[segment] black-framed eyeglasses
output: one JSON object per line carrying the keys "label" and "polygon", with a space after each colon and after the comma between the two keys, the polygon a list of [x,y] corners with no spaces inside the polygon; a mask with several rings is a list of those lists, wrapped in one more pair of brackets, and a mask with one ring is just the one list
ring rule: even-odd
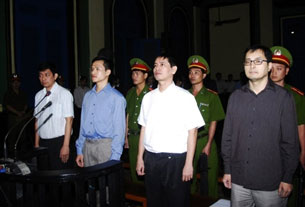
{"label": "black-framed eyeglasses", "polygon": [[244,63],[245,66],[250,66],[252,62],[256,65],[260,65],[264,62],[267,62],[267,60],[257,59],[253,60],[245,60]]}

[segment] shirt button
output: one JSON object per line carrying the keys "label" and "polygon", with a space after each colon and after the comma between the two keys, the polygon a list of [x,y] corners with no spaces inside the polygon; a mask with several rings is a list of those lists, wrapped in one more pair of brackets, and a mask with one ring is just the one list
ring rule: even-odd
{"label": "shirt button", "polygon": [[171,159],[171,156],[169,156],[168,159]]}
{"label": "shirt button", "polygon": [[254,109],[253,107],[253,111],[256,111],[255,107]]}
{"label": "shirt button", "polygon": [[251,148],[248,148],[248,152],[250,149]]}
{"label": "shirt button", "polygon": [[92,124],[92,122],[89,123]]}
{"label": "shirt button", "polygon": [[137,115],[137,113],[134,114]]}
{"label": "shirt button", "polygon": [[252,126],[254,122],[252,120],[251,122]]}
{"label": "shirt button", "polygon": [[136,121],[133,122],[136,123]]}
{"label": "shirt button", "polygon": [[247,164],[250,162],[246,161]]}
{"label": "shirt button", "polygon": [[136,105],[136,109],[138,106],[139,105]]}
{"label": "shirt button", "polygon": [[250,137],[252,137],[251,133],[249,136]]}

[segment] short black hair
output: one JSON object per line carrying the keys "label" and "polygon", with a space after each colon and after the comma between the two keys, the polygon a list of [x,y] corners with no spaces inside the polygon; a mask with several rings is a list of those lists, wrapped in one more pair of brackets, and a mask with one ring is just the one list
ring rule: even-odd
{"label": "short black hair", "polygon": [[167,59],[171,67],[177,66],[175,58],[169,55],[169,54],[164,53],[156,57],[156,59],[160,57],[164,59]]}
{"label": "short black hair", "polygon": [[265,47],[267,46],[256,44],[258,45],[254,45],[247,48],[246,49],[244,53],[244,57],[245,59],[246,55],[249,51],[252,52],[259,50],[261,50],[264,54],[267,60],[267,63],[272,62],[272,53],[269,47]]}
{"label": "short black hair", "polygon": [[113,62],[111,60],[104,56],[98,56],[94,58],[93,59],[91,63],[92,64],[96,61],[101,61],[105,62],[103,64],[105,68],[105,70],[112,70],[113,68]]}
{"label": "short black hair", "polygon": [[56,69],[56,65],[52,63],[48,62],[42,62],[44,63],[40,63],[38,66],[38,72],[40,72],[44,71],[48,69],[50,69],[50,70],[54,76],[56,72],[57,73]]}

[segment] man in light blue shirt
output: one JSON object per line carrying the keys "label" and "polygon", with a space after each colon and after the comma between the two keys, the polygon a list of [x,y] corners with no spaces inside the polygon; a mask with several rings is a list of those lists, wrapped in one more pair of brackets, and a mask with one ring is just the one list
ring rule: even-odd
{"label": "man in light blue shirt", "polygon": [[124,96],[114,88],[112,88],[108,82],[112,67],[112,63],[104,57],[97,57],[92,60],[91,71],[92,82],[96,84],[91,90],[87,92],[83,100],[81,116],[81,124],[79,137],[76,142],[77,154],[76,162],[79,167],[85,167],[94,165],[105,162],[109,160],[120,160],[123,149],[125,133],[125,112],[126,102]]}

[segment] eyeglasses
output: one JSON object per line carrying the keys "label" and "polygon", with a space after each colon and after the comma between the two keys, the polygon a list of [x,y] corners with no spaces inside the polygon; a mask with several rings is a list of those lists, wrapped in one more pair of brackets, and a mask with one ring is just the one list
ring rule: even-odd
{"label": "eyeglasses", "polygon": [[260,65],[264,62],[267,62],[267,60],[257,59],[253,60],[246,60],[244,63],[245,66],[250,66],[252,62],[256,65]]}

